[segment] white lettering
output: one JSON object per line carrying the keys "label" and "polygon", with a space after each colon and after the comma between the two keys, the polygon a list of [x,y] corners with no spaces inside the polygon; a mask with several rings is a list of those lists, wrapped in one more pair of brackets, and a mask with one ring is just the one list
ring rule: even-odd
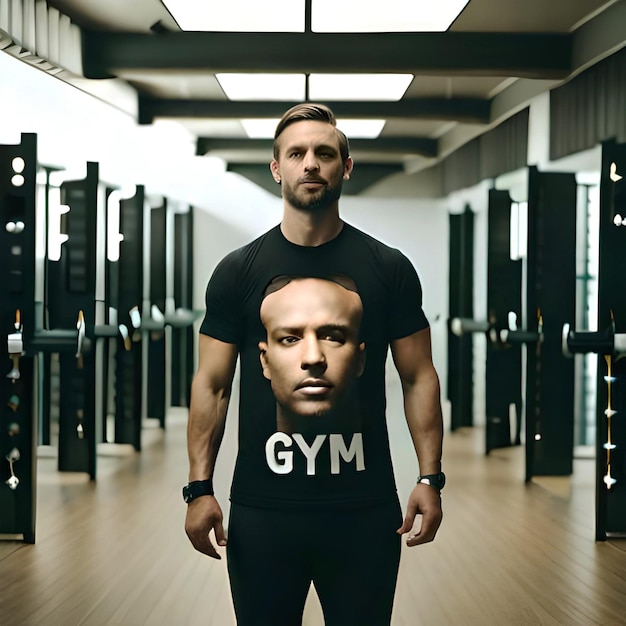
{"label": "white lettering", "polygon": [[331,473],[336,474],[340,473],[340,466],[339,455],[348,463],[356,456],[356,470],[361,471],[365,469],[363,443],[361,433],[354,433],[349,449],[347,449],[342,435],[338,434],[331,434],[329,438],[330,442]]}
{"label": "white lettering", "polygon": [[266,461],[270,470],[277,474],[290,474],[294,468],[294,451],[289,449],[295,443],[306,459],[306,474],[313,477],[318,471],[316,463],[319,452],[328,438],[330,469],[331,474],[340,474],[342,465],[354,462],[356,471],[363,471],[365,467],[364,451],[362,433],[354,433],[348,448],[342,434],[317,435],[310,446],[301,434],[296,433],[291,436],[282,432],[276,432],[266,442],[265,449]]}
{"label": "white lettering", "polygon": [[295,433],[297,434],[293,434],[293,439],[302,451],[307,460],[307,475],[315,475],[315,460],[321,446],[326,438],[326,435],[317,435],[310,448],[301,434]]}
{"label": "white lettering", "polygon": [[287,435],[280,432],[276,432],[267,440],[265,448],[266,458],[269,468],[274,472],[278,474],[289,474],[293,469],[293,452],[285,450],[276,453],[276,444],[281,443],[288,448],[293,444],[292,439]]}

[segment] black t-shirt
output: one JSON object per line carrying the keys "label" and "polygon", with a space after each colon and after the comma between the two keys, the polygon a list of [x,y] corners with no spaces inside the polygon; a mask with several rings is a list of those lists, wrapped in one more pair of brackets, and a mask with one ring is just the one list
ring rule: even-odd
{"label": "black t-shirt", "polygon": [[[386,501],[395,494],[395,484],[390,454],[385,414],[385,365],[389,343],[427,327],[428,323],[422,310],[422,290],[415,268],[403,254],[345,223],[337,238],[317,247],[298,246],[287,241],[278,225],[249,244],[230,253],[219,263],[208,284],[206,296],[206,313],[200,332],[224,342],[237,344],[240,355],[241,374],[238,454],[231,491],[231,501],[247,505],[278,508],[293,506],[360,506]],[[311,427],[299,432],[281,432],[277,427],[277,400],[269,380],[264,376],[259,353],[259,342],[266,341],[268,334],[261,320],[260,309],[266,287],[277,276],[327,278],[341,274],[354,280],[362,305],[360,340],[365,343],[365,367],[355,384],[359,425],[342,426],[334,420],[310,418]]]}

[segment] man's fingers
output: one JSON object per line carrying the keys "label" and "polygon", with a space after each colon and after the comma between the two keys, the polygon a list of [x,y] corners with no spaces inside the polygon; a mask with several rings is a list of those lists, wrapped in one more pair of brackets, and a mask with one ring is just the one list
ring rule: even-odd
{"label": "man's fingers", "polygon": [[413,526],[415,518],[418,512],[416,507],[410,505],[409,503],[403,522],[402,526],[396,532],[401,535],[410,532]]}
{"label": "man's fingers", "polygon": [[421,524],[420,528],[414,533],[409,535],[406,542],[407,546],[411,547],[417,545],[428,543],[433,541],[441,522],[442,516],[428,512],[422,515]]}
{"label": "man's fingers", "polygon": [[221,556],[216,550],[211,541],[207,537],[205,542],[202,542],[201,548],[197,548],[201,552],[210,557],[221,561]]}
{"label": "man's fingers", "polygon": [[210,539],[207,533],[201,531],[197,533],[187,533],[188,536],[192,544],[196,550],[212,558],[220,560],[221,556],[217,552]]}
{"label": "man's fingers", "polygon": [[219,546],[223,547],[227,545],[227,541],[225,533],[222,522],[220,521],[215,524],[214,529],[216,540]]}
{"label": "man's fingers", "polygon": [[215,539],[218,545],[223,546],[227,545],[224,530],[222,524],[222,513],[218,503],[213,497],[202,497],[197,499],[188,505],[187,513],[185,523],[185,531],[190,541],[196,550],[208,556],[219,560],[221,557],[208,536],[212,528],[215,533]]}
{"label": "man's fingers", "polygon": [[429,543],[433,541],[435,537],[435,533],[428,533],[420,530],[420,532],[414,535],[407,538],[406,544],[408,547],[412,547],[418,545]]}

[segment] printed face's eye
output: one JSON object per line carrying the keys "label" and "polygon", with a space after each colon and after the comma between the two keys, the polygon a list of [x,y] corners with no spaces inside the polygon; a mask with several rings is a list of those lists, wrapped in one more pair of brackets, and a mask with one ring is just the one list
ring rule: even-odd
{"label": "printed face's eye", "polygon": [[333,329],[325,332],[320,335],[320,339],[334,343],[337,343],[342,345],[346,343],[346,336],[344,332],[338,329]]}

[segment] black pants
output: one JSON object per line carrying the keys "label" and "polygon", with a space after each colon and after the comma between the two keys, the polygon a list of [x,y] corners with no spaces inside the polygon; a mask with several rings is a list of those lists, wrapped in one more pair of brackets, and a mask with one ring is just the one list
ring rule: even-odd
{"label": "black pants", "polygon": [[232,504],[228,531],[227,562],[238,626],[300,626],[309,584],[314,583],[323,610],[326,626],[388,626],[390,622],[400,557],[401,537],[395,533],[402,523],[402,514],[397,499],[388,504],[359,510],[290,511],[267,510]]}

